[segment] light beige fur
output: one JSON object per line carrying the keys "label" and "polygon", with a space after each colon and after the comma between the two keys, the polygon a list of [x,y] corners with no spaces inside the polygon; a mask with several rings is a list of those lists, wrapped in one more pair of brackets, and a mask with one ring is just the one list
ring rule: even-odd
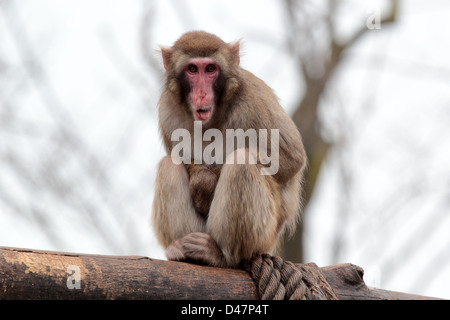
{"label": "light beige fur", "polygon": [[[279,171],[273,176],[260,175],[261,164],[223,164],[207,218],[196,212],[189,189],[189,175],[184,165],[174,165],[169,156],[162,159],[158,167],[152,217],[152,224],[160,243],[165,247],[168,258],[174,260],[192,260],[216,266],[235,267],[244,259],[250,259],[254,254],[271,253],[284,232],[294,230],[300,214],[303,171],[306,165],[306,158],[300,134],[295,125],[280,105],[272,90],[261,80],[239,66],[239,41],[229,45],[213,35],[203,32],[192,32],[184,35],[170,48],[163,48],[162,52],[166,74],[166,86],[159,103],[159,120],[161,133],[168,156],[176,143],[170,140],[171,134],[175,129],[184,128],[193,133],[193,116],[188,105],[189,92],[184,92],[183,71],[190,59],[209,53],[220,67],[221,78],[216,81],[222,85],[216,92],[218,102],[211,118],[204,124],[204,130],[215,127],[225,135],[225,129],[269,129],[278,129],[280,137],[279,146]],[[237,150],[225,156],[234,157]]]}

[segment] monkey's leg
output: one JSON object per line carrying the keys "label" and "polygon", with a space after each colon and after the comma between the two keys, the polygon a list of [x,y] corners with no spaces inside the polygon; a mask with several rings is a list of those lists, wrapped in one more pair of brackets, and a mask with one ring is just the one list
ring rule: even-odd
{"label": "monkey's leg", "polygon": [[[230,164],[228,160],[222,169],[210,210],[206,226],[207,232],[217,243],[223,254],[226,266],[234,267],[239,265],[241,259],[250,259],[254,254],[269,253],[274,249],[281,226],[284,222],[281,216],[281,198],[277,184],[272,176],[261,175],[260,168],[254,164]],[[234,153],[228,157],[235,157]]]}
{"label": "monkey's leg", "polygon": [[183,164],[177,165],[173,163],[170,156],[165,156],[158,165],[152,213],[152,224],[156,235],[161,244],[166,248],[168,247],[178,239],[193,232],[205,232],[205,220],[195,212],[189,188],[189,176]]}

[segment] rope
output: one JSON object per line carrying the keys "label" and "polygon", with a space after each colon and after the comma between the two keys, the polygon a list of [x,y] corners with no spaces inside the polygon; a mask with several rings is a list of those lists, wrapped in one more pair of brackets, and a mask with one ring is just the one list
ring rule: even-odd
{"label": "rope", "polygon": [[243,266],[245,271],[249,272],[256,285],[258,296],[263,300],[337,300],[337,297],[333,290],[327,282],[325,277],[321,270],[314,263],[295,265],[289,261],[285,261],[281,258],[277,256],[271,256],[266,253],[261,255],[257,255],[250,260],[246,261]]}

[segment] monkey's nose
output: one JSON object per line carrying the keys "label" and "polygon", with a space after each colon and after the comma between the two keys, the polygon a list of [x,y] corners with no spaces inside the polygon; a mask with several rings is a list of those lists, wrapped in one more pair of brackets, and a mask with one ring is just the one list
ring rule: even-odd
{"label": "monkey's nose", "polygon": [[210,103],[207,95],[206,93],[201,93],[196,96],[194,100],[196,106],[200,107],[205,106]]}

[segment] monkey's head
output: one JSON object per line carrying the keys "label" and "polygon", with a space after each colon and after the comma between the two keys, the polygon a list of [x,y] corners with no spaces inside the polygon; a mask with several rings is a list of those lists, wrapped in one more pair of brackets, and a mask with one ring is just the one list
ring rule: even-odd
{"label": "monkey's head", "polygon": [[170,92],[179,98],[188,112],[192,113],[193,119],[206,123],[210,121],[220,108],[225,108],[234,95],[239,85],[236,75],[237,75],[240,61],[239,54],[239,41],[228,44],[215,35],[201,31],[192,31],[181,36],[172,47],[162,47],[161,51],[167,80],[166,85]]}

